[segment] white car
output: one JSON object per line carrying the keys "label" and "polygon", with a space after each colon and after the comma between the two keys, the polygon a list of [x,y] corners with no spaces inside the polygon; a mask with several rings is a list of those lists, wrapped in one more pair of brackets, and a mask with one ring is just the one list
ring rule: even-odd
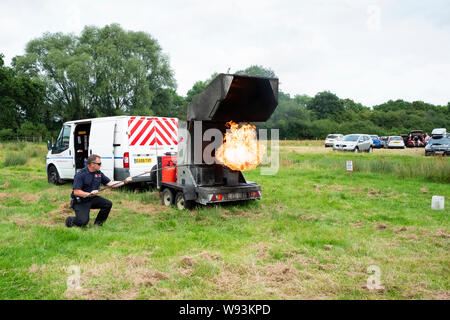
{"label": "white car", "polygon": [[349,151],[357,153],[359,152],[366,151],[370,153],[373,151],[372,140],[369,135],[363,134],[351,134],[344,136],[340,141],[333,143],[333,150]]}
{"label": "white car", "polygon": [[403,140],[401,136],[390,136],[387,143],[387,148],[400,148],[404,149],[405,147],[404,141]]}
{"label": "white car", "polygon": [[325,147],[332,147],[334,143],[340,141],[343,137],[343,135],[341,134],[330,134],[326,137],[325,142]]}

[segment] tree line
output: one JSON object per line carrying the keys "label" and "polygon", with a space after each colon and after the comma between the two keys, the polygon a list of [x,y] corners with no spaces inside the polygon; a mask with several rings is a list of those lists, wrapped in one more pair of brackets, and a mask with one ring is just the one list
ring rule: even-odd
{"label": "tree line", "polygon": [[[85,27],[79,36],[60,33],[48,33],[27,43],[24,55],[13,57],[11,68],[4,65],[3,54],[0,58],[0,139],[5,140],[20,136],[30,136],[55,137],[63,122],[78,119],[123,115],[147,115],[186,118],[186,107],[209,83],[218,73],[213,74],[209,79],[197,81],[184,97],[176,94],[176,82],[169,61],[156,40],[149,33],[124,30],[119,24],[112,24],[101,28],[90,26]],[[409,102],[401,100],[391,101],[369,108],[350,99],[342,99],[328,91],[318,93],[313,97],[306,95],[291,95],[279,91],[279,106],[267,123],[257,125],[261,128],[280,129],[280,139],[323,139],[328,133],[365,133],[383,135],[397,135],[417,128],[430,132],[433,128],[442,127],[450,128],[450,103],[444,106],[438,106],[420,101]],[[277,77],[273,70],[255,65],[234,73],[267,77]]]}

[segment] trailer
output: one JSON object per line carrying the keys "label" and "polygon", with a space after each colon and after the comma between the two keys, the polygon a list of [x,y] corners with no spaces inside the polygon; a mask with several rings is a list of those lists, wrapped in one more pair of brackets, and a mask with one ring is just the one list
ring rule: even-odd
{"label": "trailer", "polygon": [[208,149],[208,142],[203,139],[205,132],[209,129],[219,129],[223,137],[227,129],[226,125],[228,121],[241,122],[266,122],[274,111],[278,103],[278,79],[226,74],[220,74],[187,106],[187,121],[178,121],[178,154],[168,153],[158,157],[157,187],[160,192],[162,204],[166,206],[174,205],[179,209],[191,209],[196,203],[201,205],[238,201],[256,200],[262,198],[261,187],[254,182],[246,180],[241,171],[231,169],[219,163],[211,163],[202,156]]}

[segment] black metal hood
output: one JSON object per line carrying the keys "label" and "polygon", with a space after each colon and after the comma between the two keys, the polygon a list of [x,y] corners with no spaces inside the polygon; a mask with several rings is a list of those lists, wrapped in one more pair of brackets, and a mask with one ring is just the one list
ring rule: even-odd
{"label": "black metal hood", "polygon": [[246,76],[242,75],[220,74],[201,92],[197,95],[187,108],[187,120],[227,122],[231,120],[235,122],[264,122],[268,120],[274,111],[278,104],[278,79]]}

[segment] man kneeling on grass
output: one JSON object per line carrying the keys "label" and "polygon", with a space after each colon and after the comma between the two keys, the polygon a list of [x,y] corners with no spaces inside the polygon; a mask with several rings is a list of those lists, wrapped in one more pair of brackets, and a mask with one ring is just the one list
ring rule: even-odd
{"label": "man kneeling on grass", "polygon": [[90,209],[100,209],[94,224],[100,226],[106,221],[112,206],[112,202],[97,195],[100,184],[113,187],[114,188],[123,186],[123,185],[132,181],[132,177],[128,177],[123,181],[112,181],[100,171],[101,163],[101,157],[92,153],[87,160],[87,166],[78,172],[74,178],[73,191],[71,195],[73,202],[73,208],[75,211],[75,217],[67,217],[65,223],[67,227],[77,226],[81,227],[87,225],[89,221],[89,215]]}

